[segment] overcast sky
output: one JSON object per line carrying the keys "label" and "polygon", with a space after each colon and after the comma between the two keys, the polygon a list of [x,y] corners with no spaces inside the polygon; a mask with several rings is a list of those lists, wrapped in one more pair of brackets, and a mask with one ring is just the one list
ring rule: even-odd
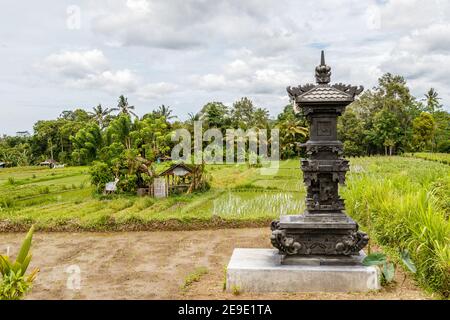
{"label": "overcast sky", "polygon": [[436,88],[446,109],[450,111],[450,0],[421,0],[354,0],[268,1],[264,0],[210,1],[173,0],[49,1],[0,0],[0,134],[32,129],[33,124],[40,119],[55,119],[62,111],[80,107],[89,109],[100,103],[105,106],[115,106],[118,95],[125,94],[141,115],[163,104],[171,106],[183,120],[189,112],[197,112],[207,101],[220,101],[229,104],[243,96],[249,97],[259,106],[269,109],[271,115],[276,115],[288,101],[285,87],[314,81],[314,68],[319,62],[321,48],[326,50],[326,63],[332,67],[332,82],[342,82],[372,88],[383,73],[390,72],[405,76],[414,96],[421,98],[430,87]]}

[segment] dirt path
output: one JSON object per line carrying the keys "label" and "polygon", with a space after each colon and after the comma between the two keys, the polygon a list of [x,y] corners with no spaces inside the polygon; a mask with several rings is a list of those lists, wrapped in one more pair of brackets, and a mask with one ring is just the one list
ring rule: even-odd
{"label": "dirt path", "polygon": [[[430,298],[408,279],[402,284],[404,275],[399,269],[396,276],[397,284],[375,293],[358,294],[241,294],[237,296],[223,291],[224,270],[235,247],[269,247],[269,228],[256,228],[252,229],[232,229],[189,231],[94,233],[37,233],[34,238],[32,267],[38,266],[41,270],[29,299],[237,299],[398,299],[425,299]],[[11,252],[16,253],[24,234],[0,234],[0,251],[4,252],[9,245]],[[181,289],[185,278],[199,267],[205,267],[209,271],[185,290]],[[77,286],[76,276],[79,270],[80,290],[69,289]]]}

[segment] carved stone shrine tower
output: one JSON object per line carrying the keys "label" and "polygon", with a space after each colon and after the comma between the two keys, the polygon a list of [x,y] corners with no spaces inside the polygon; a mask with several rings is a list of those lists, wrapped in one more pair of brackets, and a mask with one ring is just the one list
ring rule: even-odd
{"label": "carved stone shrine tower", "polygon": [[331,68],[325,64],[324,52],[322,51],[320,65],[315,68],[316,85],[312,84],[301,85],[297,87],[288,87],[287,91],[292,101],[296,112],[302,110],[309,123],[310,139],[304,145],[308,158],[300,160],[307,192],[306,199],[306,210],[304,214],[281,216],[279,221],[273,221],[271,225],[272,232],[271,239],[272,244],[284,256],[283,263],[290,264],[305,257],[322,256],[329,256],[329,261],[352,261],[351,256],[357,256],[362,248],[366,246],[369,239],[366,234],[358,230],[358,224],[345,214],[344,201],[338,196],[338,185],[345,183],[345,175],[349,168],[348,160],[342,158],[343,144],[337,140],[337,119],[344,111],[346,106],[353,102],[356,96],[363,91],[363,86],[359,87],[341,84],[330,85]]}

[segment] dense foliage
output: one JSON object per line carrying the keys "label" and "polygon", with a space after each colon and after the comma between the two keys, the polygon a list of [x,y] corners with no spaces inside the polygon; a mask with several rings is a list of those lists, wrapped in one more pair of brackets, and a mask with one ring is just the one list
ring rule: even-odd
{"label": "dense foliage", "polygon": [[392,75],[388,73],[381,77],[376,87],[363,93],[359,99],[349,106],[344,114],[339,120],[338,130],[347,155],[358,156],[377,154],[384,154],[389,155],[410,152],[430,151],[435,152],[450,152],[450,114],[443,109],[436,91],[432,88],[424,95],[424,99],[418,100],[411,95],[403,77]]}
{"label": "dense foliage", "polygon": [[[270,130],[277,127],[280,131],[280,156],[284,159],[298,156],[302,152],[296,143],[306,141],[308,135],[306,118],[302,115],[294,113],[290,105],[285,106],[283,111],[271,120],[267,109],[258,107],[245,96],[228,107],[221,102],[210,102],[204,105],[197,114],[190,114],[187,121],[179,121],[172,113],[170,107],[163,105],[139,118],[134,111],[135,107],[130,105],[126,97],[120,95],[117,107],[105,108],[101,105],[96,106],[90,112],[80,109],[65,111],[55,120],[39,120],[34,126],[32,136],[3,136],[0,140],[0,162],[4,162],[8,166],[23,166],[39,163],[46,159],[54,159],[59,162],[75,165],[89,164],[95,161],[101,161],[119,170],[120,164],[134,156],[140,156],[152,162],[163,156],[169,156],[174,144],[171,140],[171,133],[174,129],[183,128],[193,133],[195,120],[203,120],[202,131],[218,127],[224,135],[227,128],[237,128],[246,129],[253,128]],[[349,106],[339,121],[338,128],[340,138],[343,143],[346,155],[353,156],[429,151],[436,152],[450,152],[450,113],[443,110],[438,94],[434,89],[430,89],[421,100],[412,96],[403,77],[387,73],[380,78],[377,86],[371,90],[366,90],[359,99]]]}

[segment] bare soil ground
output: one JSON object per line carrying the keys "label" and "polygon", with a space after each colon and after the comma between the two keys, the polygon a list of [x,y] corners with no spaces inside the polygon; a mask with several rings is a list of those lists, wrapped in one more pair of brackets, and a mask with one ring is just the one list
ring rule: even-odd
{"label": "bare soil ground", "polygon": [[[306,294],[294,293],[253,294],[243,293],[235,295],[223,291],[224,270],[235,247],[270,248],[269,228],[253,228],[251,229],[221,229],[215,230],[98,233],[37,233],[34,238],[32,267],[40,267],[40,272],[28,299],[427,299],[432,298],[419,288],[408,277],[404,282],[404,274],[399,267],[396,274],[396,283],[378,292],[362,293],[322,293]],[[24,234],[12,233],[0,234],[0,250],[3,254],[9,246],[12,253],[16,254]],[[209,271],[184,289],[180,288],[185,284],[185,279],[200,267],[204,267]],[[79,290],[74,290],[77,286],[76,278],[79,267],[80,285]]]}

